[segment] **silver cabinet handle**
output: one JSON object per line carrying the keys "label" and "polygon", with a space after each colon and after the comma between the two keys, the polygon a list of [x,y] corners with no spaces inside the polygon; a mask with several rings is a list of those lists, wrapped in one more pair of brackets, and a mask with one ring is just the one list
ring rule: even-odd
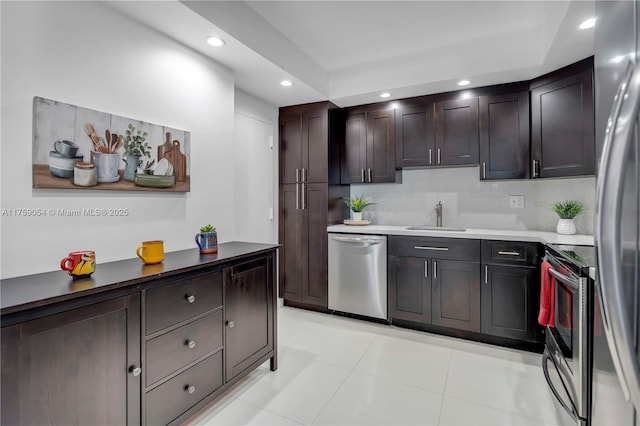
{"label": "silver cabinet handle", "polygon": [[536,165],[537,161],[534,159],[532,159],[532,178],[538,177],[537,176]]}
{"label": "silver cabinet handle", "polygon": [[430,147],[428,150],[428,162],[430,166],[432,163],[432,150]]}
{"label": "silver cabinet handle", "polygon": [[296,183],[296,210],[298,210],[300,209],[299,202],[299,194],[300,184],[298,183]]}
{"label": "silver cabinet handle", "polygon": [[129,369],[129,372],[135,377],[139,376],[141,374],[142,370],[140,367],[135,366],[131,366]]}
{"label": "silver cabinet handle", "polygon": [[194,295],[190,294],[186,294],[185,297],[185,298],[189,304],[193,304],[194,303],[196,299]]}
{"label": "silver cabinet handle", "polygon": [[191,385],[186,385],[184,389],[187,393],[192,394],[194,393],[196,389],[195,386]]}
{"label": "silver cabinet handle", "polygon": [[306,183],[303,182],[301,185],[301,210],[305,210],[306,208]]}
{"label": "silver cabinet handle", "polygon": [[450,248],[444,247],[439,247],[421,246],[414,246],[414,249],[422,250],[441,251],[448,251],[449,249]]}
{"label": "silver cabinet handle", "polygon": [[441,150],[439,147],[437,150],[437,164],[441,164]]}
{"label": "silver cabinet handle", "polygon": [[503,255],[516,256],[520,256],[520,253],[516,251],[498,251],[498,255]]}
{"label": "silver cabinet handle", "polygon": [[482,165],[482,178],[485,179],[486,179],[486,162],[483,162]]}
{"label": "silver cabinet handle", "polygon": [[194,349],[196,346],[196,342],[194,340],[190,340],[190,339],[186,341],[185,340],[185,345],[190,349]]}
{"label": "silver cabinet handle", "polygon": [[437,262],[435,261],[433,261],[433,278],[436,279],[437,279],[438,275],[437,274]]}
{"label": "silver cabinet handle", "polygon": [[235,325],[234,321],[227,321],[226,323],[229,328],[233,328]]}
{"label": "silver cabinet handle", "polygon": [[428,265],[429,261],[427,260],[425,260],[424,263],[424,277],[427,278],[429,277],[428,270]]}
{"label": "silver cabinet handle", "polygon": [[364,183],[365,181],[365,172],[364,168],[361,168],[361,182]]}
{"label": "silver cabinet handle", "polygon": [[371,183],[372,181],[372,169],[370,168],[368,168],[368,182]]}
{"label": "silver cabinet handle", "polygon": [[607,319],[611,333],[605,333],[619,380],[626,398],[636,405],[640,404],[640,374],[634,342],[636,334],[634,330],[635,322],[627,320],[632,317],[626,308],[627,304],[623,273],[621,226],[622,206],[624,196],[625,176],[628,171],[628,158],[631,144],[636,143],[634,132],[640,105],[640,68],[630,62],[614,99],[614,104],[607,125],[600,170],[597,183],[596,222],[595,239],[597,251],[598,273],[597,288],[601,295],[603,318]]}
{"label": "silver cabinet handle", "polygon": [[488,284],[488,265],[485,265],[484,268],[484,275],[485,275],[484,279],[484,283],[487,284]]}
{"label": "silver cabinet handle", "polygon": [[306,182],[307,178],[307,172],[306,168],[302,168],[302,182]]}
{"label": "silver cabinet handle", "polygon": [[300,169],[298,168],[296,168],[296,183],[300,181]]}

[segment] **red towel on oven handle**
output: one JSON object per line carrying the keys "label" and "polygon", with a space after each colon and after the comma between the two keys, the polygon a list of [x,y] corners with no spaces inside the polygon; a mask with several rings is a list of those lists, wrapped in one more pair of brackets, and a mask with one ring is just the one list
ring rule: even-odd
{"label": "red towel on oven handle", "polygon": [[553,268],[550,263],[546,261],[543,261],[541,267],[541,278],[540,301],[540,308],[538,318],[539,325],[555,327],[555,293],[556,279],[548,271]]}

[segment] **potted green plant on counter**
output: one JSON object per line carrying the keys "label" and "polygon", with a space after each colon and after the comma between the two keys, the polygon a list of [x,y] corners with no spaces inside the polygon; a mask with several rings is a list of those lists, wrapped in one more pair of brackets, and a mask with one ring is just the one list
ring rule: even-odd
{"label": "potted green plant on counter", "polygon": [[216,228],[209,224],[200,228],[200,233],[196,234],[195,241],[199,248],[201,254],[206,254],[215,253],[218,251],[217,236]]}
{"label": "potted green plant on counter", "polygon": [[368,201],[364,198],[364,194],[356,197],[345,197],[344,200],[345,204],[351,209],[352,213],[352,220],[357,221],[362,221],[362,213],[365,208],[370,205],[375,204],[375,203]]}
{"label": "potted green plant on counter", "polygon": [[585,210],[584,204],[582,202],[574,200],[568,200],[564,201],[560,201],[553,204],[552,208],[555,213],[560,217],[556,229],[557,234],[572,235],[576,233],[576,228],[574,218]]}

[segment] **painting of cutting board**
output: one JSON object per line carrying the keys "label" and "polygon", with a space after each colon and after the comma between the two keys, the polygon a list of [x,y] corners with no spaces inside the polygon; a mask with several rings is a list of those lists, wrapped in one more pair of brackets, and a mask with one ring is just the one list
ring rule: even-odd
{"label": "painting of cutting board", "polygon": [[147,122],[39,97],[33,97],[33,145],[32,166],[33,188],[42,189],[109,190],[179,192],[190,192],[190,132],[167,126]]}

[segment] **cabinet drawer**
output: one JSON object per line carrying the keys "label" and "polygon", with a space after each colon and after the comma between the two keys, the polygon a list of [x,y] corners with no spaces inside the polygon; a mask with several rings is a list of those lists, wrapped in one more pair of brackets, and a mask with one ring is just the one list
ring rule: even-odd
{"label": "cabinet drawer", "polygon": [[166,425],[204,398],[213,392],[223,384],[222,350],[214,354],[182,373],[147,393],[146,406],[146,425]]}
{"label": "cabinet drawer", "polygon": [[404,256],[467,261],[478,262],[480,258],[480,240],[443,238],[407,237],[389,236],[389,254],[400,256]]}
{"label": "cabinet drawer", "polygon": [[147,342],[145,347],[146,359],[146,385],[149,386],[171,373],[222,346],[223,342],[223,314],[220,310],[153,339]]}
{"label": "cabinet drawer", "polygon": [[482,243],[482,263],[504,264],[508,265],[531,266],[536,266],[538,258],[537,252],[538,244],[529,242],[497,241],[490,240],[484,240]]}
{"label": "cabinet drawer", "polygon": [[172,325],[188,319],[222,305],[222,271],[216,271],[192,277],[175,283],[174,283],[146,291],[146,335],[150,334]]}

